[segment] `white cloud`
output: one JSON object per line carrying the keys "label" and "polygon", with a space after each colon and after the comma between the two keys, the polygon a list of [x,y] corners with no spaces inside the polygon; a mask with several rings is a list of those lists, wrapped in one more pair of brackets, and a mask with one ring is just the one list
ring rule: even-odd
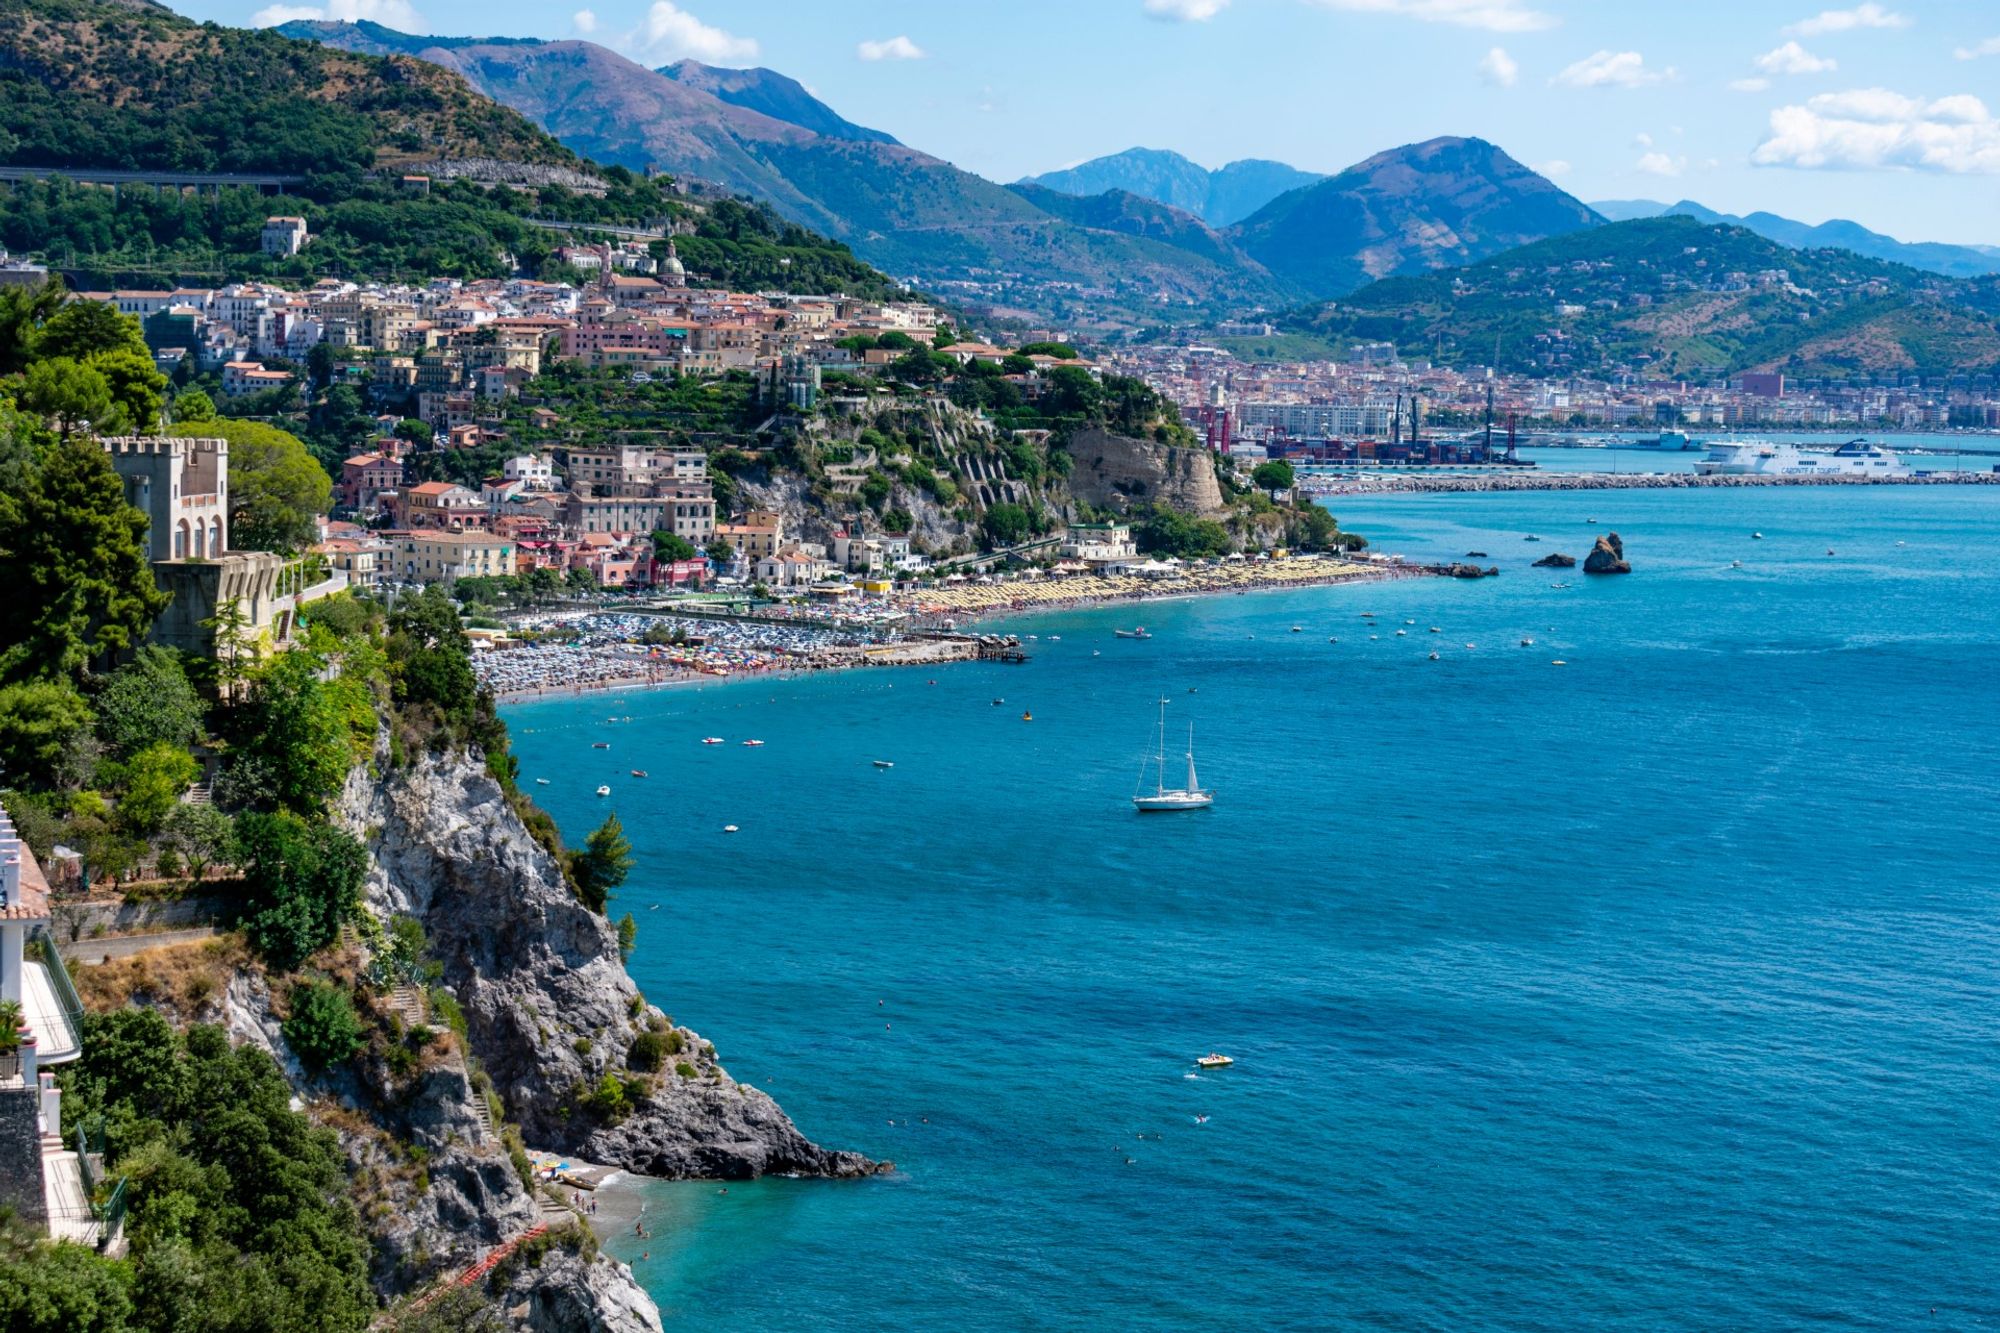
{"label": "white cloud", "polygon": [[1641,131],[1634,135],[1634,145],[1644,148],[1650,148],[1654,146],[1655,141],[1652,135],[1647,132]]}
{"label": "white cloud", "polygon": [[1733,80],[1728,86],[1734,91],[1748,93],[1754,93],[1766,91],[1771,87],[1771,80],[1763,77],[1746,77]]}
{"label": "white cloud", "polygon": [[1955,52],[1956,58],[1962,61],[1976,60],[1985,57],[2000,55],[2000,37],[1993,37],[1969,47],[1959,47]]}
{"label": "white cloud", "polygon": [[1770,135],[1752,154],[1752,162],[1766,166],[1851,170],[1896,169],[1955,174],[2000,175],[2000,123],[1982,100],[1966,93],[1929,101],[1878,88],[1819,95],[1802,105],[1785,106],[1771,112]]}
{"label": "white cloud", "polygon": [[1227,7],[1232,0],[1144,0],[1143,10],[1151,17],[1164,20],[1188,22],[1200,22],[1210,20]]}
{"label": "white cloud", "polygon": [[1496,46],[1491,49],[1480,63],[1479,69],[1488,81],[1500,87],[1514,87],[1519,78],[1519,64],[1503,48]]}
{"label": "white cloud", "polygon": [[404,32],[429,34],[430,25],[407,0],[329,0],[325,5],[302,5],[272,4],[256,12],[251,19],[252,26],[269,27],[296,20],[373,21]]}
{"label": "white cloud", "polygon": [[1528,7],[1524,0],[1309,0],[1320,7],[1345,11],[1398,15],[1421,20],[1497,32],[1530,32],[1557,26],[1557,17]]}
{"label": "white cloud", "polygon": [[1544,177],[1553,179],[1569,175],[1573,169],[1571,163],[1565,160],[1557,159],[1531,165],[1531,170]]}
{"label": "white cloud", "polygon": [[1827,10],[1812,18],[1791,25],[1784,31],[1789,35],[1806,37],[1848,32],[1860,29],[1897,29],[1909,27],[1912,21],[1905,15],[1885,9],[1881,4],[1870,2],[1845,10]]}
{"label": "white cloud", "polygon": [[739,64],[755,59],[759,52],[759,43],[754,39],[736,35],[702,21],[668,0],[654,0],[641,26],[625,37],[623,44],[654,63],[668,63],[688,58],[707,64],[728,65]]}
{"label": "white cloud", "polygon": [[1574,63],[1555,76],[1551,83],[1577,88],[1615,87],[1634,88],[1661,83],[1673,78],[1677,72],[1671,68],[1661,71],[1647,69],[1642,54],[1630,51],[1614,53],[1608,50],[1602,50]]}
{"label": "white cloud", "polygon": [[1677,177],[1685,170],[1688,160],[1684,157],[1674,157],[1662,152],[1655,151],[1641,155],[1636,164],[1636,169],[1645,174],[1662,177]]}
{"label": "white cloud", "polygon": [[864,61],[875,62],[887,60],[917,60],[925,58],[926,52],[904,34],[883,40],[864,40],[857,46],[857,56]]}
{"label": "white cloud", "polygon": [[1831,72],[1838,68],[1837,60],[1815,56],[1793,39],[1757,58],[1754,64],[1759,71],[1768,75],[1799,75]]}
{"label": "white cloud", "polygon": [[597,30],[598,22],[597,17],[591,9],[581,9],[572,16],[572,25],[577,32],[588,35],[593,33]]}

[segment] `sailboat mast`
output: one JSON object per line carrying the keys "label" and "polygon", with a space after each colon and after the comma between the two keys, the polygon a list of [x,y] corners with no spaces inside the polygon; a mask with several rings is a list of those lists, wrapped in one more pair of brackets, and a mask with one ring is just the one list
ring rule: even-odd
{"label": "sailboat mast", "polygon": [[1187,768],[1187,790],[1191,793],[1199,790],[1193,751],[1193,743],[1194,725],[1191,720],[1189,727],[1188,746],[1186,754]]}
{"label": "sailboat mast", "polygon": [[1163,794],[1165,790],[1164,785],[1164,720],[1167,701],[1163,696],[1160,702],[1160,716],[1158,736],[1158,749],[1156,775],[1156,794]]}

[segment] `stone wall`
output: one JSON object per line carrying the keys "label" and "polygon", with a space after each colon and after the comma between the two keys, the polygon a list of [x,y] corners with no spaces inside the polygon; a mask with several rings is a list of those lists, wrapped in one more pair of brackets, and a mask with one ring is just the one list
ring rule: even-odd
{"label": "stone wall", "polygon": [[1125,512],[1137,504],[1160,503],[1199,517],[1218,517],[1226,508],[1211,455],[1205,450],[1176,447],[1093,429],[1074,435],[1067,449],[1075,463],[1068,483],[1075,498],[1098,509]]}
{"label": "stone wall", "polygon": [[38,1090],[31,1088],[0,1089],[0,1210],[11,1209],[19,1220],[38,1228],[46,1225],[47,1209],[42,1172]]}

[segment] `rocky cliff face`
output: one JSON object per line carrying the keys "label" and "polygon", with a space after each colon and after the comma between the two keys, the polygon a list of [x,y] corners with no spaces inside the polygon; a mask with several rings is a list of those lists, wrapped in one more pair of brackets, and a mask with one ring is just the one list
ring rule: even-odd
{"label": "rocky cliff face", "polygon": [[[263,973],[243,970],[233,977],[210,1016],[225,1024],[236,1042],[258,1046],[272,1055],[304,1097],[315,1099],[314,1118],[337,1128],[370,1243],[370,1284],[387,1299],[403,1297],[476,1262],[489,1251],[538,1223],[540,1211],[504,1145],[484,1129],[475,1106],[480,1095],[455,1054],[398,1083],[381,1067],[349,1066],[315,1079],[308,1076],[287,1044]],[[497,1303],[511,1326],[532,1333],[659,1333],[659,1311],[626,1267],[591,1249],[552,1248],[539,1263],[519,1265]]]}
{"label": "rocky cliff face", "polygon": [[1099,429],[1079,433],[1070,440],[1069,451],[1075,463],[1068,485],[1075,498],[1101,509],[1124,510],[1136,503],[1163,503],[1200,517],[1216,517],[1226,509],[1211,455],[1204,450],[1183,448],[1113,434]]}
{"label": "rocky cliff face", "polygon": [[[770,1172],[854,1178],[880,1169],[861,1154],[825,1150],[806,1139],[767,1094],[731,1079],[697,1033],[670,1026],[661,1010],[644,1002],[622,965],[611,925],[573,899],[553,858],[529,835],[497,784],[473,758],[433,756],[378,780],[357,770],[343,795],[340,818],[367,842],[374,859],[367,894],[376,911],[410,914],[423,922],[448,985],[466,1014],[469,1042],[529,1143],[660,1178],[746,1178]],[[627,1060],[636,1036],[659,1030],[672,1052],[628,1113],[617,1119],[583,1108],[580,1097],[609,1073],[633,1079]]]}

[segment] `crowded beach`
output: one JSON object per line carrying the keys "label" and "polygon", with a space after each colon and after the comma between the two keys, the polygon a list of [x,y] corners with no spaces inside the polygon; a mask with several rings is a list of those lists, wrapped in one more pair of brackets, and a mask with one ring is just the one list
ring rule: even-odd
{"label": "crowded beach", "polygon": [[929,665],[968,655],[910,637],[914,634],[963,631],[985,617],[1202,595],[1219,595],[1419,575],[1429,571],[1399,563],[1307,555],[1175,563],[1141,574],[1019,575],[939,582],[878,597],[846,601],[836,609],[807,603],[763,606],[747,617],[728,619],[623,611],[572,612],[523,620],[511,635],[481,636],[474,661],[480,684],[505,701],[609,689],[691,683],[751,675],[786,674],[871,665]]}

